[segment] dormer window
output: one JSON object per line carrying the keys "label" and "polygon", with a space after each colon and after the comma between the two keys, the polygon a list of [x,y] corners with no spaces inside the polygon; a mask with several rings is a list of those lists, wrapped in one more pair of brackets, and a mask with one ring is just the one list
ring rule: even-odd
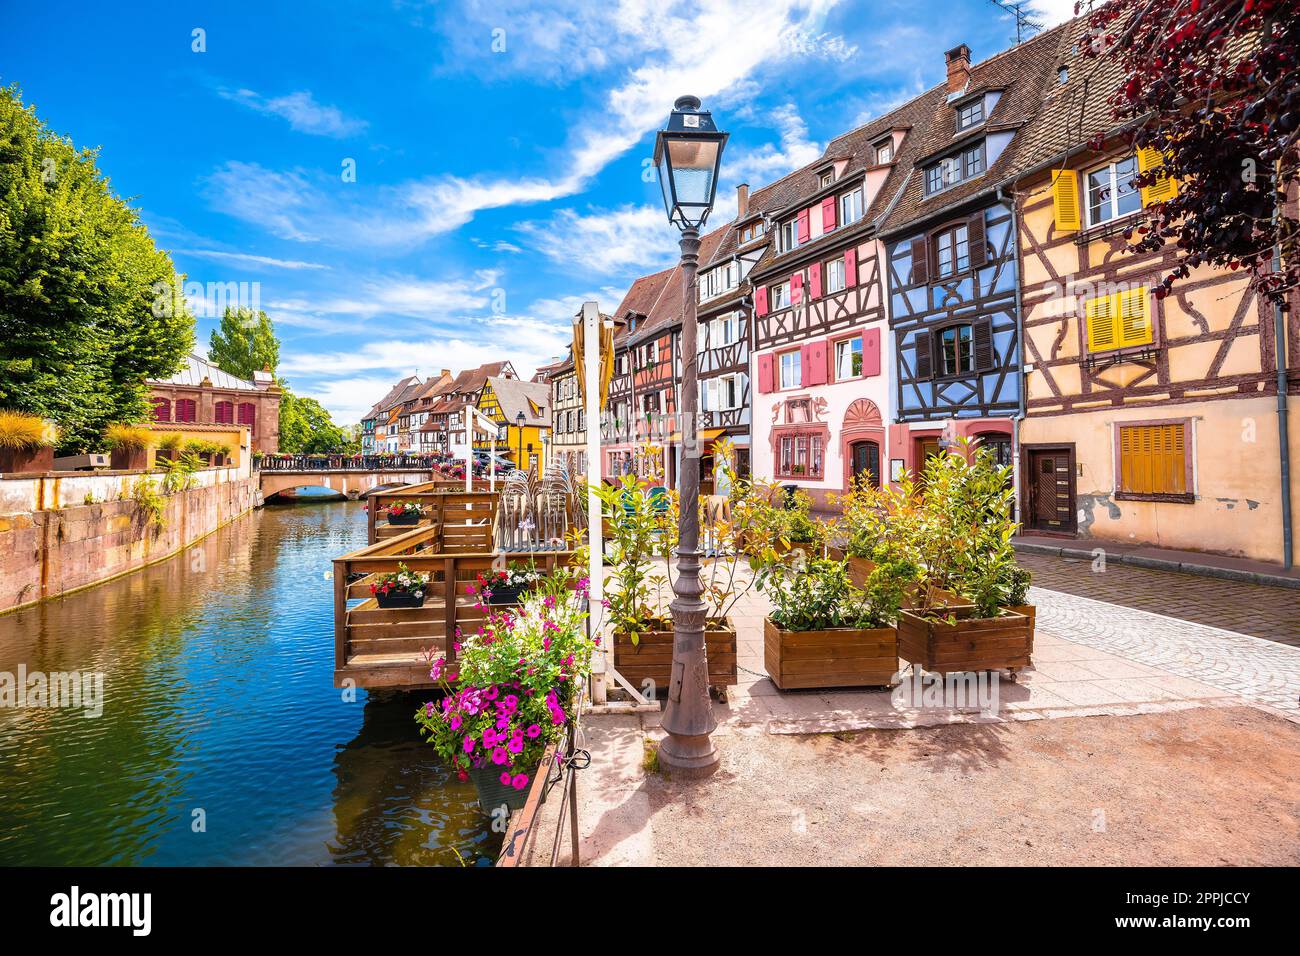
{"label": "dormer window", "polygon": [[925,194],[929,196],[942,191],[962,181],[981,175],[985,167],[985,145],[982,141],[956,154],[944,158],[925,169]]}
{"label": "dormer window", "polygon": [[893,158],[893,142],[891,138],[875,145],[874,149],[875,153],[875,165],[883,165],[892,162]]}
{"label": "dormer window", "polygon": [[957,120],[956,131],[961,132],[971,128],[983,122],[985,118],[983,97],[979,97],[957,107]]}
{"label": "dormer window", "polygon": [[829,170],[820,174],[819,179],[819,187],[824,188],[830,186],[834,180],[834,175],[833,170]]}
{"label": "dormer window", "polygon": [[761,219],[740,228],[739,235],[739,240],[741,244],[745,244],[754,240],[762,236],[764,232],[764,225]]}

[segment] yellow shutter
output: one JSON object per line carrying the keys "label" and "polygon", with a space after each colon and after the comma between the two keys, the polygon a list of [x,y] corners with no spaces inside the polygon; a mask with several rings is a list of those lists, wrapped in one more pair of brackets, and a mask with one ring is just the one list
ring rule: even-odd
{"label": "yellow shutter", "polygon": [[1151,344],[1153,340],[1149,290],[1145,285],[1134,289],[1121,292],[1115,295],[1116,302],[1113,308],[1118,317],[1119,340],[1117,344],[1122,347],[1137,346]]}
{"label": "yellow shutter", "polygon": [[1081,213],[1079,199],[1079,187],[1078,178],[1071,169],[1052,170],[1052,184],[1053,202],[1056,228],[1058,232],[1077,231],[1081,228]]}
{"label": "yellow shutter", "polygon": [[[1171,177],[1166,177],[1158,180],[1150,186],[1142,187],[1141,192],[1142,202],[1144,207],[1169,200],[1177,196],[1178,190],[1177,181]],[[1144,173],[1164,165],[1165,158],[1160,151],[1150,148],[1143,148],[1138,150],[1137,156],[1139,172]]]}
{"label": "yellow shutter", "polygon": [[1185,430],[1182,422],[1168,425],[1146,425],[1120,426],[1120,491],[1136,494],[1183,494],[1187,493]]}
{"label": "yellow shutter", "polygon": [[1120,342],[1117,324],[1117,301],[1114,295],[1104,295],[1088,299],[1085,303],[1085,314],[1087,329],[1088,347],[1090,351],[1102,351],[1119,347]]}

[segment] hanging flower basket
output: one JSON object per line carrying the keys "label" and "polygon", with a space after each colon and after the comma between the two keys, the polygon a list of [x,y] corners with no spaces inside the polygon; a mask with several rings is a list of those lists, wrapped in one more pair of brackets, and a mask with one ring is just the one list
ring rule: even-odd
{"label": "hanging flower basket", "polygon": [[[540,768],[540,764],[533,766],[522,772],[509,770],[492,764],[467,771],[477,791],[480,809],[490,816],[503,805],[511,812],[520,810],[525,806],[532,781]],[[522,782],[522,786],[517,786],[516,782]],[[543,789],[543,802],[546,793]]]}

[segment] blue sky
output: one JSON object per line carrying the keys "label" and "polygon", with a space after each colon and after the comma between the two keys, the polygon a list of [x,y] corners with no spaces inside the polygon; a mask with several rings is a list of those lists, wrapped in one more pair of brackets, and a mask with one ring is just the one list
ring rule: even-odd
{"label": "blue sky", "polygon": [[[678,94],[694,92],[730,134],[715,223],[732,216],[736,183],[759,187],[814,159],[828,140],[943,79],[943,51],[965,41],[980,60],[1011,44],[1014,24],[988,0],[698,0],[694,2],[341,2],[75,3],[3,1],[5,28],[0,34],[0,84],[18,83],[45,122],[80,146],[100,146],[100,166],[193,284],[242,283],[274,320],[283,343],[281,372],[298,392],[318,398],[343,422],[352,422],[399,377],[509,357],[523,375],[564,348],[573,312],[588,297],[611,309],[633,278],[671,263],[677,250],[652,177],[643,176],[657,130]],[[193,297],[201,353],[214,326],[213,302]],[[1068,17],[1073,0],[1032,0],[1049,23]]]}

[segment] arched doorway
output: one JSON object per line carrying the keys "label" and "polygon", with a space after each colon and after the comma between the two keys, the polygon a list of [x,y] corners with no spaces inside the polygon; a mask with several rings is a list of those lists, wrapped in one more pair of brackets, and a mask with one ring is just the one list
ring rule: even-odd
{"label": "arched doorway", "polygon": [[868,474],[872,487],[880,487],[883,473],[882,464],[885,445],[885,430],[882,416],[878,406],[871,399],[856,399],[846,410],[841,431],[841,454],[844,470],[844,490],[848,489],[860,474]]}

